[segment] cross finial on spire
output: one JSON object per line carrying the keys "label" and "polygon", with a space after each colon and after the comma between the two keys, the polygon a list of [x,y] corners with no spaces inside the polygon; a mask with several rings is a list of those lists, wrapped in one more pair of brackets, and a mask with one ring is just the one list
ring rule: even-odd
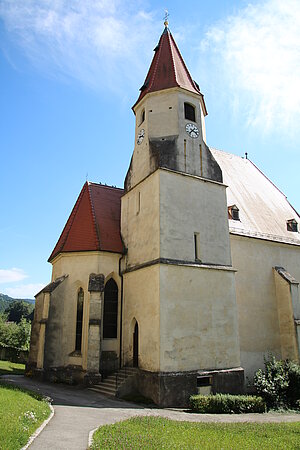
{"label": "cross finial on spire", "polygon": [[167,28],[169,23],[168,21],[169,15],[168,10],[165,10],[164,23],[165,27]]}

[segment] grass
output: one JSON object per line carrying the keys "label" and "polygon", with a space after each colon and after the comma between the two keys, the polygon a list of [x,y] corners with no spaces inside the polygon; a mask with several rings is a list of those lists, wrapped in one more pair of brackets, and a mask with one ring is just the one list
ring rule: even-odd
{"label": "grass", "polygon": [[9,361],[0,360],[0,375],[5,375],[20,374],[24,374],[25,368],[25,364],[14,363]]}
{"label": "grass", "polygon": [[22,448],[27,442],[32,434],[50,414],[50,409],[48,403],[42,399],[42,397],[32,392],[22,390],[14,386],[4,384],[0,384],[0,449],[11,450],[17,450]]}
{"label": "grass", "polygon": [[118,423],[101,427],[94,433],[92,449],[148,449],[202,449],[260,449],[300,449],[300,422],[292,423],[265,424],[249,423],[232,423],[228,424],[220,423],[197,423],[172,421],[167,419],[154,417],[137,417]]}

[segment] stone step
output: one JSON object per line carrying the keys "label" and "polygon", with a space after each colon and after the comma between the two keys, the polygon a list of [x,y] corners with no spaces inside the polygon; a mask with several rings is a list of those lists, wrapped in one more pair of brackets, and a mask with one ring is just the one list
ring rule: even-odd
{"label": "stone step", "polygon": [[117,379],[118,381],[118,387],[129,377],[133,375],[137,372],[137,369],[133,367],[125,367],[127,368],[122,368],[117,372],[113,374],[108,376],[100,383],[89,388],[91,390],[99,393],[105,395],[116,396],[117,386]]}
{"label": "stone step", "polygon": [[88,389],[94,391],[101,394],[115,396],[116,394],[116,389],[114,388],[109,387],[101,385],[96,385]]}

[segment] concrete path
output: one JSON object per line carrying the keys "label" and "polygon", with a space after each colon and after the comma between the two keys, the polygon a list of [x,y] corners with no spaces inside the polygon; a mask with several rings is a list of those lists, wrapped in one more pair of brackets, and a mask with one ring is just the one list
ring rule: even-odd
{"label": "concrete path", "polygon": [[86,450],[88,445],[88,436],[90,431],[101,425],[114,423],[135,416],[160,416],[181,421],[204,422],[291,422],[300,421],[300,414],[248,414],[232,415],[222,414],[218,415],[208,414],[195,414],[187,413],[181,410],[152,408],[144,407],[131,403],[103,396],[97,393],[81,387],[73,387],[60,384],[52,384],[16,375],[0,377],[8,382],[34,391],[52,398],[52,403],[55,412],[54,416],[46,427],[30,446],[30,450],[46,450],[50,449],[61,450]]}

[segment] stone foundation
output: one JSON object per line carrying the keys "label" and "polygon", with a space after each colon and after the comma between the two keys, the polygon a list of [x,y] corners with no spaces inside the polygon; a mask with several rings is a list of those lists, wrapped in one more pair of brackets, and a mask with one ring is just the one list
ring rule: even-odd
{"label": "stone foundation", "polygon": [[143,396],[151,399],[158,405],[164,407],[178,406],[179,407],[189,407],[189,397],[199,393],[199,379],[205,383],[208,387],[207,393],[222,393],[239,394],[244,391],[244,370],[241,368],[210,371],[176,372],[172,373],[157,373],[140,370],[137,374],[134,383],[132,387]]}

